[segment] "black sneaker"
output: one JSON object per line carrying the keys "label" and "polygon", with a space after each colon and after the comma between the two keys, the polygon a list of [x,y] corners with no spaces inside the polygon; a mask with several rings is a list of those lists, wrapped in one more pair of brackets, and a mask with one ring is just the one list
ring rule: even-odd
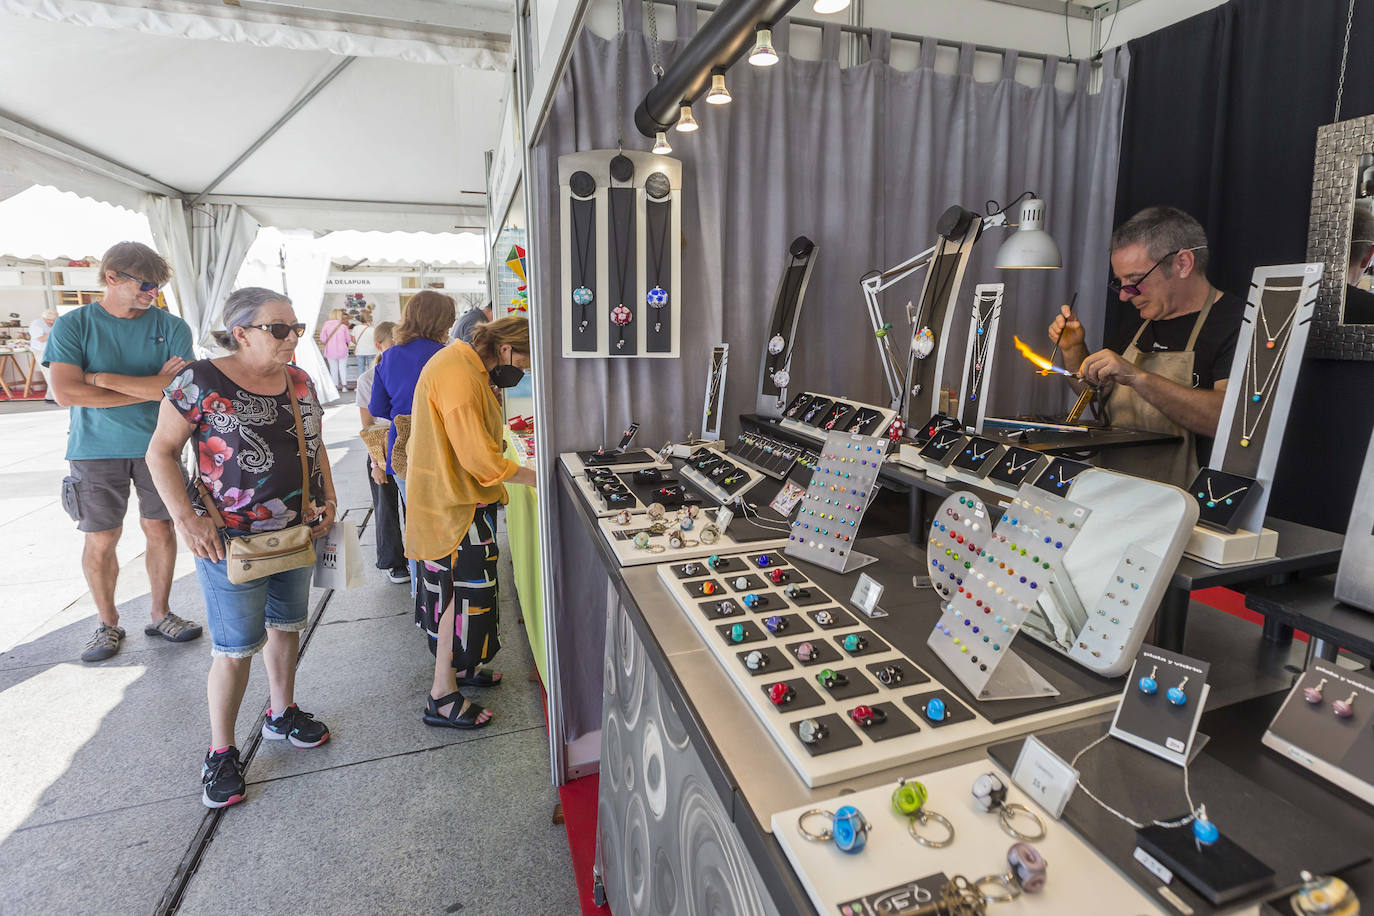
{"label": "black sneaker", "polygon": [[275,719],[268,713],[262,729],[262,737],[271,740],[287,739],[297,748],[313,748],[325,743],[331,737],[327,728],[322,722],[315,721],[313,715],[302,711],[294,703]]}
{"label": "black sneaker", "polygon": [[388,572],[387,577],[390,582],[395,584],[410,583],[410,575],[408,567],[403,567],[392,568]]}
{"label": "black sneaker", "polygon": [[210,808],[222,808],[242,801],[246,793],[246,787],[243,775],[243,766],[239,759],[239,753],[236,747],[231,746],[219,753],[207,752],[202,771],[203,792],[202,799],[204,805]]}

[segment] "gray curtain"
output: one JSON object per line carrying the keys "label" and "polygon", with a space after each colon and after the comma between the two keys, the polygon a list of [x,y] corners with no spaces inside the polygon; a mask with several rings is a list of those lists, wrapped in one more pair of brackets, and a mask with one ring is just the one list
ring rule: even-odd
{"label": "gray curtain", "polygon": [[[820,247],[801,322],[792,366],[793,390],[810,389],[886,404],[887,396],[859,285],[863,273],[896,264],[931,245],[937,216],[953,202],[981,212],[986,199],[1006,202],[1028,188],[1048,201],[1048,228],[1062,248],[1067,269],[1016,273],[991,267],[1006,230],[992,230],[976,248],[960,299],[951,387],[956,387],[973,287],[977,282],[1007,282],[990,411],[996,415],[1063,411],[1072,400],[1062,380],[1037,376],[1010,348],[1013,333],[1047,354],[1046,326],[1075,289],[1088,328],[1101,328],[1126,67],[1125,51],[1105,55],[1101,91],[1089,93],[1090,65],[1080,62],[1075,91],[1054,89],[1055,60],[1045,64],[1049,78],[1037,89],[1014,82],[1015,54],[1008,52],[1001,80],[982,84],[972,78],[973,47],[962,48],[958,75],[934,71],[935,41],[925,41],[921,68],[898,72],[887,64],[890,37],[879,31],[869,42],[870,59],[859,67],[839,67],[840,30],[827,26],[819,62],[787,57],[788,24],[773,29],[783,60],[766,71],[740,63],[726,75],[734,103],[720,108],[701,103],[693,108],[702,130],[692,135],[670,134],[675,156],[684,162],[682,257],[683,342],[681,360],[565,360],[560,358],[557,157],[573,151],[616,147],[616,49],[626,54],[624,136],[636,149],[650,146],[633,128],[632,111],[650,87],[651,44],[640,30],[639,2],[625,4],[626,31],[611,41],[583,31],[536,155],[535,187],[544,206],[535,223],[537,317],[551,330],[537,366],[555,397],[542,421],[556,452],[594,447],[633,419],[640,423],[639,443],[654,446],[698,429],[711,346],[724,340],[731,348],[723,434],[732,440],[740,412],[751,412],[773,299],[791,239],[806,234]],[[604,595],[604,577],[582,524],[561,494],[555,504],[555,580],[545,593],[555,609],[567,740],[599,728],[604,607],[583,597]],[[884,293],[884,309],[895,327],[904,327],[904,302],[920,296],[920,273]],[[661,45],[666,66],[696,28],[693,3],[679,3],[679,41]]]}

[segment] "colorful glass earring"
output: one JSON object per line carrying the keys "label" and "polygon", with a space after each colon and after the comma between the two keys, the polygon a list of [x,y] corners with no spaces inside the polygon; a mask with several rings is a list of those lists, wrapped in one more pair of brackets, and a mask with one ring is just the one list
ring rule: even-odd
{"label": "colorful glass earring", "polygon": [[1170,688],[1166,694],[1168,701],[1175,706],[1184,706],[1187,702],[1187,696],[1184,689],[1190,677],[1185,676],[1178,686]]}
{"label": "colorful glass earring", "polygon": [[1151,696],[1156,693],[1158,689],[1158,684],[1156,678],[1158,665],[1153,666],[1150,675],[1141,677],[1138,682],[1138,686],[1141,692]]}
{"label": "colorful glass earring", "polygon": [[1350,696],[1344,701],[1337,700],[1332,703],[1332,710],[1335,715],[1340,718],[1349,718],[1353,716],[1353,703],[1358,695],[1353,691]]}
{"label": "colorful glass earring", "polygon": [[1304,689],[1304,699],[1310,704],[1317,705],[1323,701],[1323,688],[1328,681],[1324,677],[1316,687],[1308,687]]}

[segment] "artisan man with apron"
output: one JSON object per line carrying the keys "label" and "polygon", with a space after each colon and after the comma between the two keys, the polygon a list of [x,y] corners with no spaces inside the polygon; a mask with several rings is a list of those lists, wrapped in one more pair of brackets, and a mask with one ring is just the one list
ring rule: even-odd
{"label": "artisan man with apron", "polygon": [[1084,381],[1103,386],[1112,426],[1175,435],[1178,442],[1103,450],[1096,465],[1186,488],[1208,458],[1219,419],[1245,304],[1242,299],[1217,291],[1206,278],[1207,240],[1201,226],[1190,215],[1171,207],[1151,207],[1135,216],[1112,233],[1112,290],[1137,310],[1140,322],[1127,321],[1125,339],[1089,355],[1081,325],[1065,306],[1049,328],[1050,338],[1059,340],[1066,368],[1077,371]]}

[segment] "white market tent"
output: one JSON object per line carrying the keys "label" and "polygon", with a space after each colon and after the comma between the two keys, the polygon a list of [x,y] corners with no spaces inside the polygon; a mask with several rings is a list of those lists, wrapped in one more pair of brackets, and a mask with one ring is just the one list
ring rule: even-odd
{"label": "white market tent", "polygon": [[485,152],[496,147],[510,77],[508,52],[513,0],[396,0],[374,5],[355,0],[146,0],[137,6],[97,0],[0,0],[0,187],[47,185],[146,214],[157,247],[174,266],[175,296],[198,339],[205,340],[260,225],[323,233],[335,230],[480,232],[485,223]]}

